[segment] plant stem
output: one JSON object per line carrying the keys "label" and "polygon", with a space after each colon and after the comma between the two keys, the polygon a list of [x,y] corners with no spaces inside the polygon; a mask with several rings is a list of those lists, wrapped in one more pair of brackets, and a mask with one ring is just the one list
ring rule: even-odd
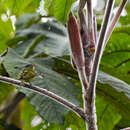
{"label": "plant stem", "polygon": [[79,12],[82,11],[83,11],[83,9],[87,1],[88,0],[80,0],[79,5]]}
{"label": "plant stem", "polygon": [[94,26],[93,21],[93,11],[92,4],[92,0],[87,0],[87,4],[88,16],[88,33],[90,42],[92,47],[95,47],[95,43],[94,30],[94,28],[93,24]]}
{"label": "plant stem", "polygon": [[104,48],[106,46],[107,42],[109,39],[112,32],[113,31],[116,24],[119,18],[121,13],[125,6],[128,0],[123,0],[120,5],[117,12],[116,13],[116,14],[113,19],[109,27],[108,26],[108,30],[106,36]]}
{"label": "plant stem", "polygon": [[[88,32],[86,20],[86,17],[84,13],[80,8],[80,6],[78,11],[80,23],[79,22],[80,28],[80,34],[82,42],[83,52],[84,52],[85,64],[85,70],[87,78],[87,79],[89,82],[90,70],[91,56],[89,56],[88,51],[88,49],[87,49],[89,46],[90,45],[88,39]],[[81,4],[81,1],[80,2]]]}
{"label": "plant stem", "polygon": [[22,87],[21,86],[25,88],[33,91],[46,96],[62,104],[72,110],[82,118],[84,119],[82,120],[86,120],[85,114],[84,114],[83,110],[79,108],[70,102],[63,98],[45,89],[41,88],[37,86],[31,85],[27,83],[23,83],[22,81],[7,77],[1,76],[0,77],[0,81],[10,83],[16,85],[18,85],[18,87]]}
{"label": "plant stem", "polygon": [[95,101],[95,95],[96,83],[97,77],[99,66],[99,65],[101,58],[103,52],[105,39],[104,39],[107,29],[107,28],[111,14],[112,9],[114,2],[114,0],[108,0],[107,7],[106,5],[106,10],[105,14],[104,19],[100,33],[98,42],[97,47],[95,54],[93,63],[92,70],[90,77],[89,87],[88,92],[88,100],[87,109],[85,113],[88,115],[88,130],[97,130],[96,119]]}
{"label": "plant stem", "polygon": [[90,103],[91,104],[93,100],[93,92],[96,85],[96,81],[98,72],[99,65],[101,58],[103,52],[104,46],[103,46],[105,41],[105,37],[107,29],[108,24],[110,19],[112,8],[114,4],[114,0],[109,0],[107,4],[106,10],[105,14],[104,19],[100,33],[97,47],[96,52],[94,57],[94,61],[92,69],[92,71],[89,84],[89,91],[90,93],[89,92],[90,96],[89,94],[90,101],[89,99]]}
{"label": "plant stem", "polygon": [[94,16],[93,18],[93,22],[94,26],[93,24],[94,28],[94,32],[95,40],[95,46],[97,43],[97,27],[96,16]]}

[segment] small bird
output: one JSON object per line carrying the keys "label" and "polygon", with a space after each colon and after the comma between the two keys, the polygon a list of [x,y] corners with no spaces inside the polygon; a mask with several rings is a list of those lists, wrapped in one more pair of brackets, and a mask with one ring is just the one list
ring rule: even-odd
{"label": "small bird", "polygon": [[35,68],[35,64],[29,64],[25,66],[24,67],[20,73],[19,72],[18,78],[19,80],[23,80],[25,82],[30,82],[36,75]]}

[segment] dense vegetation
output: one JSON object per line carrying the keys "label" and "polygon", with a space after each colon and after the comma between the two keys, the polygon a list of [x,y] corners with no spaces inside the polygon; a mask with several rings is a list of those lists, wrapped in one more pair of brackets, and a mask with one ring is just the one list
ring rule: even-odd
{"label": "dense vegetation", "polygon": [[[25,0],[27,1],[19,0],[15,1],[11,0],[0,0],[0,51],[0,75],[6,76],[17,79],[22,67],[28,64],[35,64],[37,73],[34,79],[31,83],[55,93],[71,102],[77,106],[83,107],[82,100],[82,92],[81,87],[77,73],[72,67],[70,61],[69,40],[66,27],[67,18],[73,3],[77,0],[44,0],[44,8],[48,16],[42,16],[35,10],[39,8],[40,0]],[[98,79],[96,93],[97,125],[98,123],[99,130],[118,130],[121,128],[130,127],[130,121],[130,81],[130,6],[128,3],[126,7],[127,15],[122,17],[121,17],[109,40],[103,55],[100,65],[100,70],[98,74]],[[18,127],[24,130],[40,130],[44,129],[49,130],[54,130],[70,128],[73,130],[85,130],[85,125],[82,119],[81,119],[73,112],[69,110],[69,109],[47,97],[26,89],[6,83],[0,82],[0,130],[3,130],[13,124],[14,130]],[[17,106],[16,110],[11,114],[11,118],[7,117],[13,112],[3,111],[2,110],[15,101]],[[100,30],[102,13],[97,14],[98,30]],[[12,17],[16,17],[16,21],[15,28],[12,22],[15,18]],[[121,2],[117,0],[116,2],[116,6]],[[17,95],[19,97],[17,102],[15,99]],[[5,122],[9,123],[5,127]],[[37,125],[36,121],[40,121]],[[75,13],[76,9],[73,9]],[[42,13],[46,15],[45,12]]]}

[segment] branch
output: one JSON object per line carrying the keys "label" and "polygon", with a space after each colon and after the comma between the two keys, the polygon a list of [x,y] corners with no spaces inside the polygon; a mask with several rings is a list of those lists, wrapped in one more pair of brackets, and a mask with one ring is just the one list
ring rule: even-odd
{"label": "branch", "polygon": [[[84,53],[85,63],[85,67],[86,75],[89,81],[90,71],[90,66],[91,60],[91,56],[89,56],[87,47],[89,46],[88,37],[88,31],[87,27],[86,18],[84,13],[83,10],[80,9],[82,7],[79,7],[78,13],[79,15],[79,19],[80,23],[79,21],[80,29],[80,34],[82,42],[82,45]],[[82,0],[79,2],[82,3]],[[80,5],[82,5],[81,3]]]}
{"label": "branch", "polygon": [[119,7],[117,12],[110,25],[107,32],[105,42],[104,48],[106,46],[107,42],[108,41],[113,30],[119,18],[121,13],[125,6],[128,0],[123,0]]}
{"label": "branch", "polygon": [[99,65],[101,58],[103,52],[105,39],[104,39],[107,29],[107,28],[111,14],[112,9],[114,2],[114,0],[108,0],[108,1],[105,14],[104,19],[101,30],[99,37],[99,38],[96,51],[94,57],[92,69],[90,77],[89,84],[87,99],[88,101],[86,105],[87,110],[86,108],[85,113],[86,115],[87,113],[88,119],[88,123],[89,121],[87,128],[88,126],[88,130],[97,130],[96,120],[96,116],[95,99],[96,83],[97,77],[99,66]]}
{"label": "branch", "polygon": [[92,0],[87,0],[87,4],[88,16],[88,30],[89,36],[90,40],[89,38],[92,49],[93,48],[95,48],[95,41],[94,32],[94,28],[93,24],[94,26],[93,21],[93,11],[92,4]]}
{"label": "branch", "polygon": [[95,46],[97,43],[97,27],[96,16],[94,16],[93,18],[93,22],[94,26],[93,24],[94,28],[94,32],[95,40]]}
{"label": "branch", "polygon": [[79,5],[79,12],[82,11],[87,1],[88,0],[80,0]]}
{"label": "branch", "polygon": [[37,86],[31,85],[27,83],[23,83],[22,81],[11,78],[6,77],[2,76],[0,76],[0,81],[10,83],[16,85],[18,85],[18,87],[22,87],[21,86],[25,88],[33,91],[46,96],[52,99],[53,100],[54,100],[62,104],[72,110],[81,117],[85,120],[86,120],[85,114],[84,114],[83,110],[82,110],[70,102],[63,98],[45,89],[41,88],[40,88]]}
{"label": "branch", "polygon": [[95,96],[94,93],[95,95],[95,90],[97,77],[99,65],[101,58],[101,57],[103,53],[105,39],[105,35],[107,30],[107,26],[108,26],[112,10],[112,8],[114,4],[114,1],[116,0],[108,0],[108,1],[105,14],[103,23],[101,29],[99,36],[99,38],[96,51],[94,58],[94,62],[92,68],[92,72],[90,77],[89,90],[89,97],[88,95],[90,103],[91,104],[94,100]]}

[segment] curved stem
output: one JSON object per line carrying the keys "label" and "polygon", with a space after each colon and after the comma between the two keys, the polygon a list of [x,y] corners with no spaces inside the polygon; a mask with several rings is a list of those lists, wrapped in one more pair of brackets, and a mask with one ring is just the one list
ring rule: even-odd
{"label": "curved stem", "polygon": [[47,90],[34,85],[31,85],[27,83],[23,83],[22,81],[11,78],[6,77],[2,76],[0,76],[0,81],[10,83],[16,85],[18,85],[18,87],[22,87],[21,86],[25,88],[33,91],[46,96],[62,104],[72,110],[81,117],[85,120],[86,120],[85,114],[84,114],[83,110],[79,108],[70,102],[63,98]]}

